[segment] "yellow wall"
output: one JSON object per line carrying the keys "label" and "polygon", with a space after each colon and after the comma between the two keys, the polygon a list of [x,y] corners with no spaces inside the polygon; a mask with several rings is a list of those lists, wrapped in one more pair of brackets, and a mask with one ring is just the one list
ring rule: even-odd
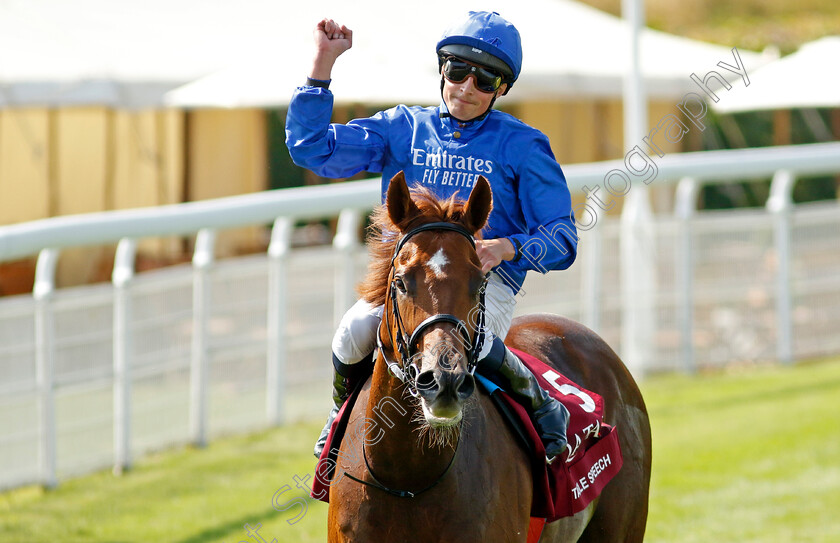
{"label": "yellow wall", "polygon": [[266,157],[266,126],[264,109],[238,109],[234,110],[198,110],[190,113],[188,134],[190,171],[188,183],[190,200],[201,200],[264,190],[267,186]]}
{"label": "yellow wall", "polygon": [[[54,146],[51,153],[54,161],[54,215],[62,215],[105,211],[108,207],[107,197],[109,178],[109,165],[108,146],[111,139],[111,113],[103,108],[68,108],[51,111],[55,120],[52,132]],[[84,283],[90,278],[100,274],[99,270],[110,251],[106,248],[95,247],[62,250],[57,273],[60,286]]]}
{"label": "yellow wall", "polygon": [[[262,109],[238,109],[234,110],[199,110],[190,112],[187,131],[189,164],[188,183],[188,196],[191,201],[208,199],[260,191],[268,189],[266,114]],[[256,227],[220,232],[217,241],[217,254],[223,256],[260,246],[264,243],[264,230]]]}
{"label": "yellow wall", "polygon": [[55,215],[62,215],[103,211],[109,208],[106,200],[109,178],[109,165],[108,146],[111,135],[110,124],[111,113],[103,108],[69,108],[52,112],[55,118],[54,137],[55,147],[52,151],[56,166],[55,173]]}
{"label": "yellow wall", "polygon": [[164,180],[162,196],[167,203],[178,203],[186,200],[185,171],[185,113],[179,110],[170,109],[158,112],[158,147],[164,159],[160,167],[160,174]]}
{"label": "yellow wall", "polygon": [[[113,113],[114,139],[117,143],[113,148],[113,178],[110,195],[112,209],[124,209],[171,204],[184,201],[183,170],[183,148],[184,128],[183,113],[176,110],[147,110],[138,112],[117,111]],[[179,238],[141,241],[138,251],[149,258],[166,260],[178,256],[183,249]]]}
{"label": "yellow wall", "polygon": [[113,189],[113,209],[122,209],[160,205],[166,202],[165,179],[160,178],[160,165],[164,158],[158,147],[155,112],[148,111],[139,113],[116,112],[115,117],[115,138],[121,143],[115,147],[115,165]]}
{"label": "yellow wall", "polygon": [[[0,111],[0,225],[55,216],[183,202],[184,114],[179,110],[115,111],[101,106],[53,109],[37,108],[7,109]],[[108,279],[113,247],[64,250],[59,262],[58,279],[61,286],[83,283],[95,279]],[[151,240],[141,244],[140,251],[150,253],[156,258],[169,258],[181,252],[180,240]]]}
{"label": "yellow wall", "polygon": [[139,112],[116,112],[114,122],[115,140],[120,143],[114,147],[114,178],[112,192],[114,209],[164,205],[183,201],[183,158],[182,143],[184,135],[182,114],[175,111],[150,111]]}
{"label": "yellow wall", "polygon": [[50,171],[51,167],[50,114],[46,109],[9,109],[0,111],[0,224],[8,224],[49,217],[52,211],[51,200],[54,196],[51,191]]}
{"label": "yellow wall", "polygon": [[[621,100],[569,101],[528,102],[517,106],[515,114],[528,124],[540,130],[547,135],[558,162],[563,165],[623,158],[626,152],[623,142],[623,106]],[[648,106],[648,127],[654,127],[666,114],[679,114],[673,102],[650,102]],[[653,185],[653,201],[659,210],[669,210],[672,200],[673,187],[658,187]],[[678,143],[670,143],[660,135],[653,139],[665,154],[682,151],[687,148],[688,138]],[[631,145],[638,145],[656,161],[658,156],[640,139]],[[621,199],[617,199],[616,204],[609,212],[618,213],[621,209]],[[583,200],[582,195],[573,195],[575,205]],[[602,190],[599,196],[609,198]]]}
{"label": "yellow wall", "polygon": [[[548,136],[557,159],[562,164],[580,163],[622,158],[626,151],[623,144],[623,107],[620,100],[583,100],[579,101],[541,101],[524,103],[517,106],[515,114],[528,124],[540,130]],[[673,102],[651,102],[648,107],[648,126],[653,127],[667,114],[679,114]],[[660,137],[655,140],[665,153],[677,152],[682,150],[686,141],[675,144],[669,143]],[[651,152],[640,137],[638,142],[632,142],[639,145],[647,152]]]}
{"label": "yellow wall", "polygon": [[[581,101],[543,101],[523,103],[517,107],[516,113],[523,121],[545,133],[549,139],[557,160],[562,164],[589,162],[622,156],[620,143],[621,135],[620,115],[616,118],[609,102]],[[617,118],[618,126],[614,126]]]}

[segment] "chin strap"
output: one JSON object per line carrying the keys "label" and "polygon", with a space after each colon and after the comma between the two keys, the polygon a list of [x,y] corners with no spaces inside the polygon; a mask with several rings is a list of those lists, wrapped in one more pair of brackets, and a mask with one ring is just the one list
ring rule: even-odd
{"label": "chin strap", "polygon": [[[448,111],[442,112],[439,114],[439,118],[450,118],[461,124],[480,121],[482,120],[492,111],[494,103],[498,96],[498,91],[495,91],[487,110],[482,114],[475,118],[468,120],[461,120],[451,115]],[[441,97],[445,105],[445,100],[443,100],[443,90],[445,82],[444,77],[442,76],[440,85]]]}

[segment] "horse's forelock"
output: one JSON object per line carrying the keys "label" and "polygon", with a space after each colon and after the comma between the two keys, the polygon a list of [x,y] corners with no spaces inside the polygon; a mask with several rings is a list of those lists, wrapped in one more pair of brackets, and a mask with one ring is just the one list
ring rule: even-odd
{"label": "horse's forelock", "polygon": [[411,222],[417,224],[405,225],[400,225],[403,231],[409,226],[413,226],[427,222],[450,222],[463,224],[462,218],[462,214],[466,201],[457,197],[457,193],[446,199],[441,200],[428,188],[420,186],[415,186],[410,191],[411,197],[422,213],[418,216],[413,218]]}

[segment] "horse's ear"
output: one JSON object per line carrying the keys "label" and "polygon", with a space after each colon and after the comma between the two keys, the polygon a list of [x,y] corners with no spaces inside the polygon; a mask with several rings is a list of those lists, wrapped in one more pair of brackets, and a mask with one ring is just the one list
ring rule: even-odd
{"label": "horse's ear", "polygon": [[467,227],[475,234],[483,228],[489,216],[492,206],[492,193],[489,182],[483,176],[479,176],[472,190],[469,198],[463,210],[463,217]]}
{"label": "horse's ear", "polygon": [[386,197],[386,204],[389,217],[394,225],[398,228],[421,213],[419,209],[412,199],[405,179],[404,172],[400,171],[390,181]]}

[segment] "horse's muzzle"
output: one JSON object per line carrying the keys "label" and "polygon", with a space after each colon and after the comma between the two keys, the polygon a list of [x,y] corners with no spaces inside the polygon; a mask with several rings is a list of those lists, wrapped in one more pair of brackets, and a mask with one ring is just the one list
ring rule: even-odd
{"label": "horse's muzzle", "polygon": [[475,380],[473,376],[463,369],[443,370],[438,368],[425,371],[419,374],[416,381],[417,391],[423,401],[428,420],[430,414],[438,424],[446,424],[447,419],[454,423],[459,422],[463,405],[471,396],[475,389]]}

